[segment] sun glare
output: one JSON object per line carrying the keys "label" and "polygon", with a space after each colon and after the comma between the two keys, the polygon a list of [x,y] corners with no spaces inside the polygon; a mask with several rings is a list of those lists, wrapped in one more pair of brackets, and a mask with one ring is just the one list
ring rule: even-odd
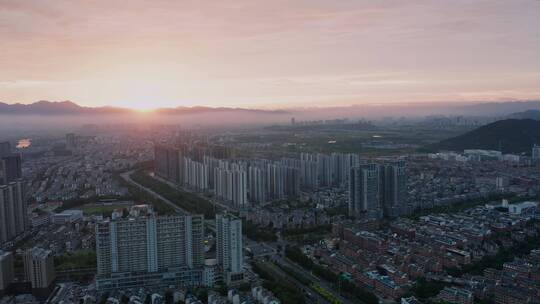
{"label": "sun glare", "polygon": [[131,108],[134,110],[139,113],[144,114],[148,114],[154,111],[156,109],[154,108]]}

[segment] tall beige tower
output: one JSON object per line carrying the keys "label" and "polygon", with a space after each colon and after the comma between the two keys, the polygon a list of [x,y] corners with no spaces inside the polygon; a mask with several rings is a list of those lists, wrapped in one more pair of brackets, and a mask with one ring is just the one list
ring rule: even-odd
{"label": "tall beige tower", "polygon": [[45,290],[50,289],[55,279],[54,257],[51,250],[45,250],[41,248],[34,247],[34,248],[27,250],[24,254],[24,269],[27,280],[31,283],[32,289],[41,290]]}

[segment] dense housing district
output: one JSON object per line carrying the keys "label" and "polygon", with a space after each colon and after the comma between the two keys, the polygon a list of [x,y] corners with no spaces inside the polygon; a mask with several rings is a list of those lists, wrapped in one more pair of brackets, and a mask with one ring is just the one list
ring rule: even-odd
{"label": "dense housing district", "polygon": [[[504,153],[492,150],[470,149],[454,152],[435,152],[385,153],[392,143],[378,142],[386,147],[379,154],[345,151],[290,150],[291,145],[271,141],[265,144],[251,141],[245,130],[222,132],[185,130],[176,126],[161,126],[138,132],[125,130],[87,135],[69,133],[61,138],[36,139],[32,145],[17,149],[9,142],[0,143],[0,304],[31,303],[156,303],[467,303],[538,303],[540,296],[540,146],[532,145],[530,153]],[[295,128],[305,128],[304,123],[293,122]]]}

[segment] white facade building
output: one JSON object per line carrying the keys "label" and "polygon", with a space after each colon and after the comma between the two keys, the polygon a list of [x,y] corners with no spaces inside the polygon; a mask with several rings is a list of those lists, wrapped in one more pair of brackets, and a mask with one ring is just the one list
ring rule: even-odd
{"label": "white facade building", "polygon": [[521,202],[523,203],[516,204],[512,204],[508,205],[509,211],[509,213],[514,214],[521,214],[529,210],[537,207],[539,203],[535,202]]}
{"label": "white facade building", "polygon": [[216,217],[216,225],[217,241],[216,245],[217,253],[217,261],[222,270],[227,283],[230,284],[244,280],[243,279],[243,260],[242,223],[241,219],[232,216],[228,214],[218,214]]}
{"label": "white facade building", "polygon": [[192,286],[201,284],[202,269],[204,264],[204,219],[202,215],[182,216],[177,215],[167,216],[156,216],[152,215],[135,218],[126,218],[102,221],[96,225],[97,271],[98,269],[97,286],[99,290],[106,290],[117,288],[126,288],[144,286],[162,286],[182,284]]}

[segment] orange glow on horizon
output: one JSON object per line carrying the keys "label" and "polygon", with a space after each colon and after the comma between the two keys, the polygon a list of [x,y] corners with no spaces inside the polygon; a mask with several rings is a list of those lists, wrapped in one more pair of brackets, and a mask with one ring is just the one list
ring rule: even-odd
{"label": "orange glow on horizon", "polygon": [[205,105],[216,107],[277,108],[319,106],[342,106],[371,103],[504,100],[521,99],[540,99],[540,59],[540,1],[524,1],[517,5],[511,1],[464,2],[446,1],[312,1],[307,0],[289,1],[236,0],[232,1],[130,1],[129,7],[121,2],[85,2],[65,0],[22,1],[0,0],[0,41],[4,42],[0,59],[0,99],[6,103],[69,100],[81,105],[126,107],[147,113],[156,108]]}

